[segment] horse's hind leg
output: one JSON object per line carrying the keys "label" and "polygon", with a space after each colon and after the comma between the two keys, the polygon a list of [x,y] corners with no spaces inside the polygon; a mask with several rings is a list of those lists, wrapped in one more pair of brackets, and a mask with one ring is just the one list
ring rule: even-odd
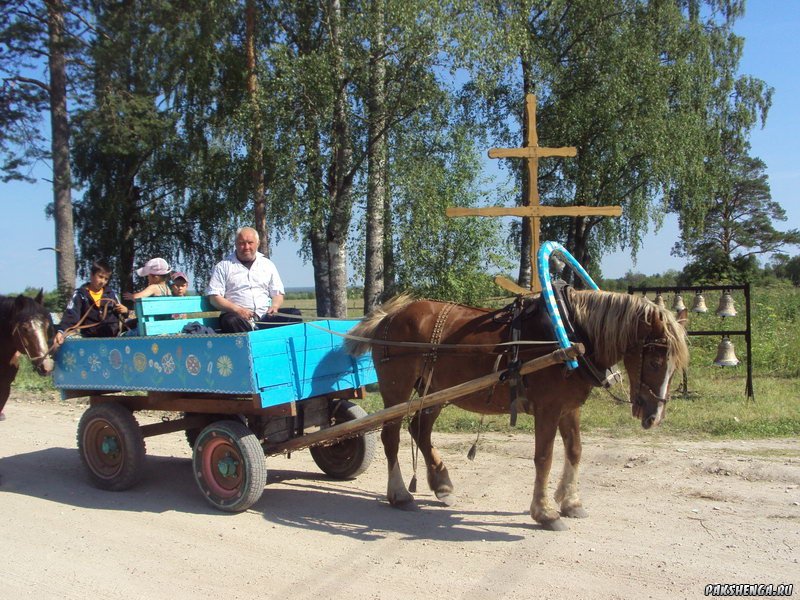
{"label": "horse's hind leg", "polygon": [[[413,495],[407,489],[401,472],[398,457],[402,419],[384,423],[381,433],[381,437],[387,462],[388,473],[387,498],[390,504],[394,507],[406,510],[417,510]],[[379,372],[380,391],[383,398],[385,407],[393,406],[406,400],[410,397],[414,384],[412,377],[416,370],[414,364],[408,364],[399,369],[396,365],[393,372]]]}
{"label": "horse's hind leg", "polygon": [[425,409],[415,414],[409,425],[409,430],[425,460],[427,479],[430,488],[435,494],[437,498],[447,506],[455,505],[455,497],[453,493],[453,486],[446,468],[437,449],[432,445],[431,434],[433,425],[441,411],[441,406]]}
{"label": "horse's hind leg", "polygon": [[555,494],[555,500],[559,503],[562,516],[577,518],[584,518],[588,515],[581,502],[578,490],[578,474],[581,455],[580,418],[580,407],[561,416],[559,423],[559,429],[564,445],[565,455],[563,472]]}
{"label": "horse's hind leg", "polygon": [[401,471],[398,459],[398,454],[400,437],[401,421],[387,422],[382,427],[381,436],[388,467],[387,499],[392,506],[407,510],[414,510],[416,506],[413,497],[406,487]]}

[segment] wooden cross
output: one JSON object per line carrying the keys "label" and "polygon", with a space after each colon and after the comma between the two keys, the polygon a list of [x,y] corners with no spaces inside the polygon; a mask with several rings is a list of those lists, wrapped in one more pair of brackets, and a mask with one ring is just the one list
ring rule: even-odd
{"label": "wooden cross", "polygon": [[516,207],[491,207],[477,208],[449,207],[446,211],[446,216],[516,216],[529,217],[531,233],[531,265],[532,271],[531,290],[526,290],[504,277],[495,277],[495,283],[501,287],[516,294],[536,293],[541,291],[541,283],[538,276],[537,257],[539,246],[540,221],[542,217],[561,216],[621,216],[622,210],[620,206],[597,207],[581,206],[558,207],[554,206],[541,206],[538,188],[538,158],[543,157],[573,157],[577,155],[576,147],[547,148],[539,146],[536,128],[536,96],[529,93],[526,97],[526,112],[528,127],[526,145],[521,148],[493,148],[488,151],[489,158],[522,158],[527,160],[529,183],[528,205]]}

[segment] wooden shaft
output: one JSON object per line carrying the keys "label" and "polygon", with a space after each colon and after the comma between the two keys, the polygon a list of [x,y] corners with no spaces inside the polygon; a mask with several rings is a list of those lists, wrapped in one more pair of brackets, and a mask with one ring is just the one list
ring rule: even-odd
{"label": "wooden shaft", "polygon": [[[433,406],[439,405],[490,387],[498,383],[508,370],[503,370],[486,375],[428,395],[418,399],[389,407],[353,421],[338,424],[283,443],[265,446],[265,453],[273,454],[300,449],[353,436],[359,433],[375,429],[384,423],[402,418],[411,413]],[[520,368],[520,375],[528,374],[576,357],[584,352],[583,344],[577,343],[568,348],[560,349],[522,364]]]}

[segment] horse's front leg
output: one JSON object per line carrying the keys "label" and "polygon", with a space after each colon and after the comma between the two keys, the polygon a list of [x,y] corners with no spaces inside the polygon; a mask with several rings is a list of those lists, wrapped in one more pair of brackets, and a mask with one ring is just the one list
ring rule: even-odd
{"label": "horse's front leg", "polygon": [[453,486],[446,468],[437,449],[432,445],[431,434],[433,426],[441,410],[440,406],[425,409],[415,414],[409,425],[409,430],[425,460],[428,485],[439,500],[447,506],[451,506],[455,504],[456,499],[453,493]]}
{"label": "horse's front leg", "polygon": [[559,512],[550,504],[547,491],[549,477],[552,464],[552,452],[559,419],[559,411],[551,409],[543,411],[536,403],[535,408],[535,451],[534,460],[536,472],[534,492],[530,510],[531,517],[545,528],[556,531],[565,530],[569,528],[561,521]]}
{"label": "horse's front leg", "polygon": [[2,413],[11,391],[11,385],[17,375],[18,369],[18,354],[15,353],[10,359],[3,357],[0,366],[0,414]]}
{"label": "horse's front leg", "polygon": [[400,437],[401,421],[396,421],[383,424],[381,436],[388,467],[387,499],[392,506],[405,510],[416,510],[416,504],[413,497],[405,486],[398,459],[398,454]]}
{"label": "horse's front leg", "polygon": [[579,496],[578,475],[582,447],[580,433],[580,407],[563,414],[559,422],[559,429],[563,441],[565,454],[562,476],[555,494],[555,499],[560,505],[560,511],[563,516],[575,518],[584,518],[588,515],[582,504]]}

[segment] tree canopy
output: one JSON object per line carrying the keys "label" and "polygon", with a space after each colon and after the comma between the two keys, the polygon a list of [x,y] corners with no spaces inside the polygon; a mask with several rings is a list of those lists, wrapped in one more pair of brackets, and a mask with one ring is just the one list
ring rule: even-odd
{"label": "tree canopy", "polygon": [[[365,309],[399,288],[416,288],[428,294],[467,301],[488,293],[490,275],[511,270],[509,260],[520,261],[520,283],[526,276],[524,240],[512,235],[513,248],[502,238],[502,226],[489,220],[445,220],[444,207],[496,203],[482,179],[481,147],[520,144],[525,93],[539,96],[539,132],[541,145],[576,145],[577,159],[542,161],[542,204],[623,205],[623,218],[560,218],[547,220],[543,237],[560,241],[595,273],[603,253],[623,246],[637,251],[645,232],[659,225],[666,210],[678,213],[687,255],[702,247],[697,225],[718,218],[721,198],[757,196],[758,163],[744,161],[749,131],[766,117],[772,90],[761,80],[737,75],[743,42],[731,29],[745,2],[725,0],[543,0],[427,2],[423,0],[207,0],[145,0],[134,3],[85,2],[64,12],[74,46],[67,46],[70,146],[78,197],[74,212],[80,261],[84,268],[97,256],[111,260],[123,289],[131,289],[133,268],[156,254],[187,268],[202,282],[216,260],[229,250],[235,230],[245,223],[261,228],[265,246],[288,235],[301,242],[304,255],[313,264],[319,313],[344,316],[348,265],[357,265],[356,279],[366,281]],[[19,177],[23,163],[43,151],[35,135],[48,93],[39,88],[14,86],[8,75],[11,61],[1,58],[5,83],[0,123],[9,125],[0,138],[4,177]],[[31,19],[11,20],[2,13],[0,41],[35,63],[45,55],[47,41]],[[779,238],[748,240],[746,232],[760,225],[739,220],[735,238],[746,256],[779,248]],[[780,205],[762,197],[762,218],[780,218]],[[522,171],[512,167],[522,203],[526,189]],[[729,168],[731,155],[742,158],[738,172]],[[2,4],[18,8],[31,4],[6,0]],[[42,0],[42,9],[59,3]]]}

